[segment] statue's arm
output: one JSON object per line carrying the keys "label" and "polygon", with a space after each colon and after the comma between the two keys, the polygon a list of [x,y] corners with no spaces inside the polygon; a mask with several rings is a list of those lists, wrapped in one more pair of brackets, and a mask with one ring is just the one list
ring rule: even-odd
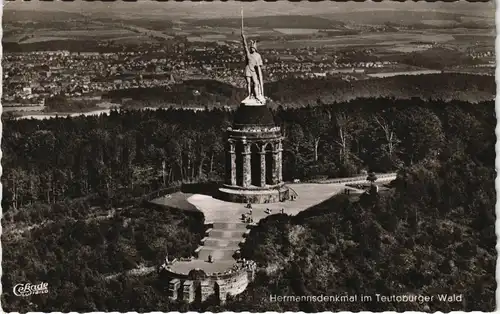
{"label": "statue's arm", "polygon": [[244,48],[247,58],[249,54],[249,53],[247,41],[245,36],[243,32],[243,31],[242,29],[241,35]]}

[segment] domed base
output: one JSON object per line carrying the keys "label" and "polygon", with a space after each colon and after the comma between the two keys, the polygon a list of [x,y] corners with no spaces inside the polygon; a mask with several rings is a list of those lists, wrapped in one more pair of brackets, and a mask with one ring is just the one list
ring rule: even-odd
{"label": "domed base", "polygon": [[235,113],[233,127],[237,129],[247,126],[276,127],[273,115],[269,108],[263,104],[254,99],[248,99],[253,105],[246,103],[241,103]]}
{"label": "domed base", "polygon": [[237,203],[263,204],[266,203],[276,203],[285,201],[289,199],[290,195],[289,188],[282,184],[276,186],[271,188],[255,187],[244,188],[237,186],[231,186],[225,185],[219,189],[219,193],[218,198],[225,201]]}
{"label": "domed base", "polygon": [[247,106],[264,106],[266,102],[266,99],[262,96],[258,98],[252,96],[248,96],[240,103],[243,104]]}

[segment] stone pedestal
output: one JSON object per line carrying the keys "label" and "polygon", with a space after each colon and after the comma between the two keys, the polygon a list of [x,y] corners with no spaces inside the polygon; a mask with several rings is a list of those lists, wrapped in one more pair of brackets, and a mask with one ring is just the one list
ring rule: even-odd
{"label": "stone pedestal", "polygon": [[194,282],[190,280],[186,280],[183,284],[183,300],[189,303],[192,303],[195,299],[195,291]]}
{"label": "stone pedestal", "polygon": [[169,298],[172,300],[177,300],[178,298],[178,292],[181,283],[179,279],[171,279],[169,283],[169,294],[170,294]]}
{"label": "stone pedestal", "polygon": [[203,281],[200,283],[201,289],[201,302],[202,302],[206,301],[209,296],[213,294],[214,290],[213,287],[213,283],[209,281]]}
{"label": "stone pedestal", "polygon": [[[226,155],[230,159],[227,163],[226,183],[220,190],[219,197],[227,201],[247,203],[268,203],[286,200],[288,196],[288,189],[284,186],[282,176],[282,137],[280,127],[275,126],[271,112],[266,106],[251,106],[242,104],[236,113],[234,125],[227,130],[227,146],[228,151]],[[257,172],[260,179],[252,181],[252,177],[257,178]]]}
{"label": "stone pedestal", "polygon": [[272,186],[267,186],[264,188],[257,187],[252,189],[244,189],[240,187],[237,187],[225,185],[219,189],[219,195],[218,197],[222,200],[230,202],[247,204],[249,203],[254,204],[275,203],[285,201],[289,199],[290,195],[288,187],[283,184]]}

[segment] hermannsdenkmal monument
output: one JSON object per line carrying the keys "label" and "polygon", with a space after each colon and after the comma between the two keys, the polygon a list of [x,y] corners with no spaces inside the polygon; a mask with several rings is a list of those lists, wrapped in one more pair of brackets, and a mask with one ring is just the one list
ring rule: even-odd
{"label": "hermannsdenkmal monument", "polygon": [[241,203],[271,203],[283,201],[289,199],[289,189],[283,184],[282,167],[282,137],[280,127],[276,126],[271,112],[267,106],[264,94],[263,76],[262,69],[263,63],[261,55],[257,51],[257,43],[253,39],[249,47],[244,33],[242,20],[241,33],[246,62],[244,70],[248,95],[241,103],[235,114],[233,126],[227,129],[226,156],[226,176],[225,183],[220,190],[220,198],[226,201]]}
{"label": "hermannsdenkmal monument", "polygon": [[[281,128],[275,124],[273,114],[267,106],[264,94],[262,57],[257,51],[256,41],[252,41],[248,44],[244,33],[242,21],[242,38],[246,62],[243,73],[247,84],[247,96],[239,105],[235,113],[232,126],[226,130],[225,147],[225,177],[224,182],[213,195],[185,193],[181,192],[155,199],[151,204],[193,211],[193,207],[203,213],[206,229],[205,236],[191,258],[167,257],[164,264],[160,267],[160,276],[168,281],[170,299],[190,302],[207,300],[209,296],[215,296],[222,304],[228,296],[242,293],[254,278],[257,269],[255,262],[243,259],[239,249],[245,242],[251,228],[261,220],[273,213],[293,215],[322,202],[346,189],[345,183],[366,182],[366,176],[341,180],[337,182],[320,184],[308,183],[293,183],[288,186],[284,184],[282,171],[283,149]],[[178,205],[181,198],[190,204],[190,209]],[[384,180],[392,179],[395,175],[388,175]]]}

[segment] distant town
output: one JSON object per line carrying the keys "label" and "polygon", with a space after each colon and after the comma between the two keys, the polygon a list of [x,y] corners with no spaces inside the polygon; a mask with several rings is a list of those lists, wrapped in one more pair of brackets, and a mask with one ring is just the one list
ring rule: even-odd
{"label": "distant town", "polygon": [[[243,49],[237,28],[227,21],[190,21],[163,27],[152,24],[145,28],[133,21],[126,23],[103,19],[90,20],[86,17],[77,17],[74,23],[54,22],[41,16],[39,21],[26,24],[17,20],[5,22],[2,103],[5,111],[32,112],[46,111],[48,102],[57,103],[60,95],[73,101],[100,103],[103,96],[112,91],[134,89],[163,88],[167,91],[183,81],[204,79],[220,81],[241,88],[244,84],[241,67],[244,61]],[[337,78],[348,82],[402,75],[432,74],[447,72],[494,76],[494,48],[489,40],[491,34],[484,34],[480,27],[459,16],[450,22],[449,17],[442,16],[444,22],[456,23],[473,29],[465,35],[461,29],[437,29],[430,25],[383,24],[370,26],[358,23],[337,22],[313,17],[298,16],[276,21],[277,26],[292,25],[294,28],[260,27],[253,26],[247,29],[249,36],[257,39],[259,51],[263,57],[266,83],[288,79]],[[326,29],[298,28],[294,24],[299,17],[312,25],[319,24]],[[55,106],[47,111],[57,111],[62,106]],[[67,31],[62,30],[63,25],[69,25]],[[51,30],[41,32],[40,28]],[[251,23],[259,23],[258,18]]]}

